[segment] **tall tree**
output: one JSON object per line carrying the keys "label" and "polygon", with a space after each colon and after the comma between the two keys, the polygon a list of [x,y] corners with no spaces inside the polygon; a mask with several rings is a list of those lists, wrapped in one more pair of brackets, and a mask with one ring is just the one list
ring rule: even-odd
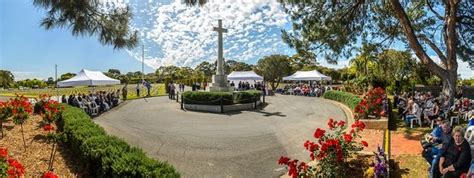
{"label": "tall tree", "polygon": [[104,45],[113,45],[115,49],[128,48],[130,49],[135,47],[138,43],[137,32],[131,32],[129,25],[129,21],[132,15],[128,6],[124,7],[110,2],[106,2],[99,0],[33,0],[33,4],[36,6],[47,10],[46,17],[42,20],[41,25],[48,30],[55,28],[70,28],[73,36],[90,36],[97,35],[100,43]]}
{"label": "tall tree", "polygon": [[121,75],[121,74],[120,70],[116,69],[109,69],[108,72],[104,73],[106,76],[116,79],[119,79]]}
{"label": "tall tree", "polygon": [[282,80],[283,77],[290,75],[292,71],[292,66],[291,68],[289,57],[285,55],[270,55],[272,56],[268,56],[264,57],[258,61],[256,67],[255,66],[256,73],[264,77],[265,80],[269,82],[273,90],[277,87]]}
{"label": "tall tree", "polygon": [[5,88],[9,88],[14,81],[14,76],[10,71],[6,70],[0,70],[0,87]]}
{"label": "tall tree", "polygon": [[46,82],[47,85],[54,86],[55,82],[53,78],[54,77],[48,77],[47,81]]}
{"label": "tall tree", "polygon": [[207,77],[209,77],[213,75],[215,71],[215,66],[212,64],[206,61],[202,62],[198,65],[196,66],[194,70],[196,71],[200,71]]}
{"label": "tall tree", "polygon": [[248,71],[252,70],[253,66],[249,64],[243,62],[232,60],[229,60],[225,61],[225,72],[226,74],[230,74],[233,71]]}
{"label": "tall tree", "polygon": [[[455,95],[457,77],[458,59],[469,62],[472,68],[474,64],[474,51],[472,47],[474,43],[473,37],[474,33],[474,2],[469,0],[447,0],[439,1],[435,0],[413,1],[406,1],[402,3],[397,0],[371,1],[360,0],[347,2],[337,1],[314,1],[292,0],[280,0],[291,17],[293,24],[293,32],[283,31],[282,37],[290,46],[296,48],[298,52],[312,52],[318,55],[324,55],[329,61],[334,62],[341,56],[350,56],[353,47],[357,46],[359,40],[387,47],[395,42],[405,43],[415,54],[422,64],[441,79],[443,84],[443,91],[451,97]],[[434,51],[441,62],[437,64],[432,56],[427,55],[429,51]]]}
{"label": "tall tree", "polygon": [[77,75],[73,73],[64,73],[66,74],[62,74],[58,80],[61,81],[69,79]]}

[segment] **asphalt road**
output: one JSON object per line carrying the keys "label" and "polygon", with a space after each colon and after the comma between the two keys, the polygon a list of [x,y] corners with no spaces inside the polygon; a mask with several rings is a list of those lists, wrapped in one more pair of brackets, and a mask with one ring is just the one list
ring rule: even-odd
{"label": "asphalt road", "polygon": [[122,138],[131,144],[142,148],[150,156],[159,160],[165,160],[174,165],[183,177],[276,177],[286,173],[284,167],[277,164],[277,160],[282,155],[305,161],[309,161],[309,152],[304,149],[303,144],[305,140],[311,140],[314,132],[317,127],[327,128],[327,120],[330,118],[346,120],[343,110],[337,106],[322,99],[312,97],[290,96],[278,95],[266,98],[268,105],[261,110],[224,114],[216,114],[186,111],[181,110],[179,104],[165,97],[158,97],[128,101],[116,109],[102,115],[95,119],[96,123],[102,126],[108,133]]}

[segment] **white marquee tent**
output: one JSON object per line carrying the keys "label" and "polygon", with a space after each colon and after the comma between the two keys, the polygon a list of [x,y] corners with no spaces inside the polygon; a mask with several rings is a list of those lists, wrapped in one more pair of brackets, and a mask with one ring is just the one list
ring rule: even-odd
{"label": "white marquee tent", "polygon": [[263,77],[256,74],[255,72],[251,71],[234,71],[228,75],[227,78],[228,80],[233,81],[237,81],[254,80],[259,80],[259,81],[263,80]]}
{"label": "white marquee tent", "polygon": [[331,80],[331,77],[325,76],[327,75],[322,74],[316,70],[311,70],[313,71],[298,71],[292,75],[285,77],[283,77],[283,80],[287,80],[304,81],[318,81],[327,80]]}
{"label": "white marquee tent", "polygon": [[92,86],[107,85],[111,85],[120,84],[120,81],[106,76],[101,72],[99,71],[92,71],[84,69],[82,69],[77,75],[70,79],[58,82],[58,87],[82,86]]}

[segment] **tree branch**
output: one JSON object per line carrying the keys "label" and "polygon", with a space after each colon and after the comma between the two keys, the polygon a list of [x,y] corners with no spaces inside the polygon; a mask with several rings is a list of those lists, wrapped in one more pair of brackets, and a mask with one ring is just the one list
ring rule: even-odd
{"label": "tree branch", "polygon": [[439,13],[434,10],[430,2],[430,0],[425,0],[426,3],[431,12],[440,20],[444,20],[444,19]]}
{"label": "tree branch", "polygon": [[418,37],[420,38],[432,48],[430,49],[432,49],[436,52],[439,57],[441,61],[445,66],[447,65],[447,61],[446,57],[438,47],[429,39],[424,35],[419,35]]}
{"label": "tree branch", "polygon": [[390,0],[390,2],[397,18],[399,20],[408,40],[409,45],[415,53],[416,55],[422,62],[424,64],[430,69],[432,70],[432,72],[441,77],[446,75],[447,71],[442,68],[438,65],[429,57],[420,44],[416,36],[410,21],[405,11],[398,0]]}

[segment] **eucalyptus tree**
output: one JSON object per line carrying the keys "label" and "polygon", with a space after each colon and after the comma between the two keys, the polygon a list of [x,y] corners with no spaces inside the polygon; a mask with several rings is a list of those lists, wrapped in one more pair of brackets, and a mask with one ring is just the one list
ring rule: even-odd
{"label": "eucalyptus tree", "polygon": [[[280,0],[286,11],[291,17],[293,29],[289,31],[283,31],[282,37],[286,43],[298,51],[309,52],[323,56],[330,62],[336,62],[339,58],[351,56],[354,48],[360,45],[360,42],[374,44],[382,47],[386,47],[396,44],[405,44],[429,71],[438,76],[442,81],[443,91],[451,97],[455,95],[458,65],[458,60],[466,61],[474,68],[474,51],[472,47],[474,43],[474,2],[469,0],[447,0],[401,1],[397,0],[367,1],[362,0],[352,1],[316,1],[294,0]],[[428,55],[432,50],[437,56]],[[440,62],[435,61],[437,57]]]}

